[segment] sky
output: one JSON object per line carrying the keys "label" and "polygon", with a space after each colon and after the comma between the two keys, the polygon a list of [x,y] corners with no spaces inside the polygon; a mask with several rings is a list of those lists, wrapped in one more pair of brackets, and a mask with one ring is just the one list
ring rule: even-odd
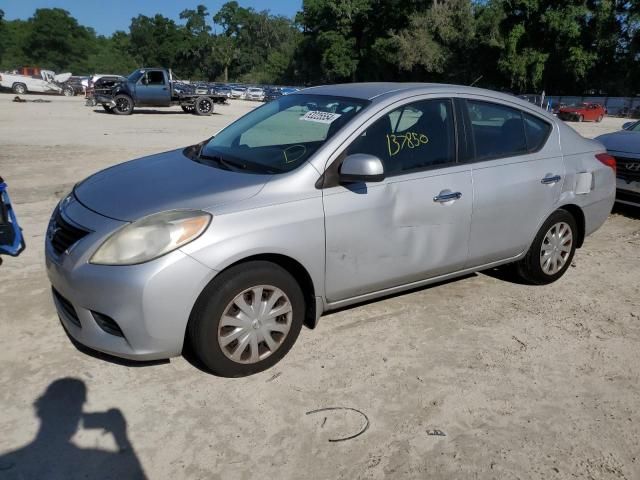
{"label": "sky", "polygon": [[[140,14],[151,16],[158,13],[178,21],[180,12],[186,8],[195,9],[198,4],[202,4],[208,7],[209,12],[215,12],[228,0],[191,0],[187,1],[169,0],[54,0],[0,0],[0,7],[5,13],[5,20],[24,19],[30,18],[37,8],[61,8],[67,10],[78,20],[81,25],[92,27],[98,34],[109,35],[118,30],[128,30],[132,18]],[[274,14],[293,16],[301,8],[302,0],[237,0],[242,7],[252,7],[258,11],[267,10]]]}

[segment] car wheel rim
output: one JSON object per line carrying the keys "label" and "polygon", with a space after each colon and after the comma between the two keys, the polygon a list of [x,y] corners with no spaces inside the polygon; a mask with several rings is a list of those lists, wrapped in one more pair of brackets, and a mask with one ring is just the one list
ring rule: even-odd
{"label": "car wheel rim", "polygon": [[23,94],[25,91],[24,87],[20,86],[16,87],[16,92],[20,94]]}
{"label": "car wheel rim", "polygon": [[124,112],[128,111],[129,107],[129,103],[127,99],[123,98],[121,98],[117,100],[116,105],[119,111]]}
{"label": "car wheel rim", "polygon": [[560,271],[566,264],[571,253],[573,240],[571,227],[566,222],[560,222],[553,225],[547,232],[543,240],[540,252],[540,264],[544,273],[548,275],[553,275]]}
{"label": "car wheel rim", "polygon": [[211,111],[211,103],[206,101],[202,101],[200,105],[200,108],[202,112],[207,113]]}
{"label": "car wheel rim", "polygon": [[226,307],[219,323],[217,338],[220,347],[225,356],[236,363],[253,364],[263,360],[270,356],[283,344],[289,333],[292,323],[293,314],[291,302],[285,293],[276,287],[267,285],[260,285],[245,290],[236,296]]}

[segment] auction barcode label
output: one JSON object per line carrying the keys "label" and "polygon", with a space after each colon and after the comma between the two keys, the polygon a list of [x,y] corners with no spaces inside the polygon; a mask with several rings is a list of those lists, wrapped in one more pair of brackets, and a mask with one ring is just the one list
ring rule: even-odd
{"label": "auction barcode label", "polygon": [[309,111],[299,118],[302,120],[323,123],[329,124],[341,116],[341,114],[331,113],[332,112],[314,111]]}

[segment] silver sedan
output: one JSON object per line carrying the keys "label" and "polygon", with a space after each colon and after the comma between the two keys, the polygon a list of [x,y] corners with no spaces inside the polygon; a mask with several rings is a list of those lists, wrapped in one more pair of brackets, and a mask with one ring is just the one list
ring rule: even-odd
{"label": "silver sedan", "polygon": [[512,263],[523,280],[535,285],[557,281],[568,269],[576,248],[605,221],[613,205],[615,193],[615,161],[599,142],[584,139],[557,119],[523,100],[485,90],[451,85],[378,83],[325,86],[305,89],[259,107],[200,144],[128,162],[99,172],[78,184],[53,212],[46,239],[46,266],[61,324],[73,339],[91,349],[130,359],[157,359],[180,355],[187,343],[210,371],[223,376],[245,376],[273,366],[291,349],[304,324],[313,329],[324,312],[472,272]]}

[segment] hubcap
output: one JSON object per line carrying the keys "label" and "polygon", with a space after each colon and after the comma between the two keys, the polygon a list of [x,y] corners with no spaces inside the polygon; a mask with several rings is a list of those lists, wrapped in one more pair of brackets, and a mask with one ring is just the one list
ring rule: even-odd
{"label": "hubcap", "polygon": [[203,101],[200,105],[203,112],[209,112],[211,109],[211,103],[207,101]]}
{"label": "hubcap", "polygon": [[564,267],[569,257],[572,247],[572,232],[570,226],[564,222],[560,222],[553,225],[546,234],[543,240],[540,253],[540,264],[544,273],[548,275],[554,275]]}
{"label": "hubcap", "polygon": [[285,293],[276,287],[267,285],[260,285],[245,290],[235,297],[226,307],[219,324],[218,333],[218,342],[224,354],[234,362],[248,364],[256,363],[265,359],[275,352],[282,344],[288,335],[292,321],[292,307],[289,299]]}

